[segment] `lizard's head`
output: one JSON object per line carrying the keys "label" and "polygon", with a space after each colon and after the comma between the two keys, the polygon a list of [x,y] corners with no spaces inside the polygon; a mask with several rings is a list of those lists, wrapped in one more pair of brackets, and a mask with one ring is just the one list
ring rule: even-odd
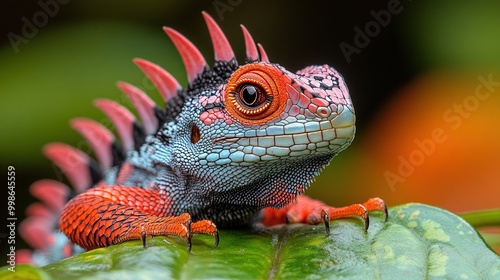
{"label": "lizard's head", "polygon": [[[169,166],[190,184],[197,185],[212,197],[227,205],[228,201],[242,199],[237,205],[252,205],[260,207],[285,205],[308,186],[310,182],[333,157],[349,145],[355,134],[355,114],[344,80],[336,70],[326,65],[307,67],[295,73],[289,72],[278,64],[270,63],[261,45],[256,45],[247,30],[242,26],[246,48],[246,63],[239,66],[226,38],[213,19],[204,13],[215,51],[215,65],[210,69],[201,54],[191,42],[169,27],[164,29],[179,51],[187,69],[189,85],[186,89],[180,89],[179,84],[163,70],[143,62],[138,63],[161,91],[166,88],[171,90],[162,93],[166,101],[164,123],[155,136],[165,144],[171,156],[165,164]],[[162,161],[160,157],[153,156],[153,160]]]}
{"label": "lizard's head", "polygon": [[342,77],[332,68],[326,65],[320,66],[310,66],[293,74],[279,65],[266,62],[256,62],[243,65],[237,68],[226,81],[207,95],[199,94],[194,101],[200,109],[199,119],[196,123],[200,145],[207,149],[197,156],[202,165],[255,166],[277,166],[295,165],[302,160],[314,157],[324,157],[329,159],[342,150],[353,140],[355,128],[355,117],[352,104]]}
{"label": "lizard's head", "polygon": [[[234,151],[230,156],[231,162],[245,162],[259,165],[278,160],[296,162],[296,158],[319,157],[326,155],[331,157],[345,148],[353,140],[355,127],[355,117],[353,107],[343,79],[336,70],[326,65],[320,66],[310,66],[295,73],[291,73],[279,65],[261,62],[243,65],[232,74],[225,85],[218,92],[224,105],[222,117],[216,125],[234,127],[231,131],[215,139],[215,143],[233,147]],[[205,125],[211,126],[213,110],[209,110],[200,116]]]}

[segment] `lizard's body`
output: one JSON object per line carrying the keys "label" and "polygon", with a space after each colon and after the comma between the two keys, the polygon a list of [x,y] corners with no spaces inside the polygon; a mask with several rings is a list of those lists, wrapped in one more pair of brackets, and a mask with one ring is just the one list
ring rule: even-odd
{"label": "lizard's body", "polygon": [[[218,237],[216,225],[220,228],[252,223],[258,218],[267,225],[285,222],[299,222],[316,223],[342,217],[359,216],[366,220],[368,211],[386,209],[381,199],[372,199],[363,205],[357,204],[343,208],[330,207],[301,195],[313,180],[332,158],[351,143],[355,130],[355,113],[344,80],[336,70],[328,66],[309,66],[293,74],[277,64],[270,63],[261,46],[256,46],[244,27],[247,61],[239,66],[225,37],[213,20],[204,14],[215,49],[215,65],[210,69],[197,49],[180,34],[169,28],[164,29],[180,52],[187,69],[189,84],[185,90],[171,76],[158,66],[143,60],[135,61],[158,88],[166,104],[166,108],[158,108],[137,88],[123,82],[118,85],[137,107],[143,123],[140,127],[130,113],[112,101],[100,100],[95,103],[113,120],[120,136],[124,152],[119,151],[112,135],[104,128],[89,120],[79,119],[72,124],[93,146],[100,163],[100,169],[95,169],[88,158],[77,151],[62,144],[52,144],[46,148],[46,154],[63,170],[82,193],[71,200],[63,209],[59,222],[60,229],[73,242],[86,249],[98,248],[131,239],[144,239],[148,235],[178,235],[189,241],[193,233],[206,233]],[[76,164],[68,166],[68,157],[73,157]],[[92,183],[97,186],[84,191]]]}

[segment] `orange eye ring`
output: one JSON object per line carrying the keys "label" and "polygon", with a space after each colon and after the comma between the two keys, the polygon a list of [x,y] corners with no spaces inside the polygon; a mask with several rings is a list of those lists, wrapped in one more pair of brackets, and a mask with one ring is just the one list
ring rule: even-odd
{"label": "orange eye ring", "polygon": [[263,123],[278,116],[283,111],[287,97],[285,76],[281,71],[272,65],[260,63],[250,64],[242,66],[232,74],[227,83],[225,94],[225,102],[227,110],[233,117],[246,124]]}

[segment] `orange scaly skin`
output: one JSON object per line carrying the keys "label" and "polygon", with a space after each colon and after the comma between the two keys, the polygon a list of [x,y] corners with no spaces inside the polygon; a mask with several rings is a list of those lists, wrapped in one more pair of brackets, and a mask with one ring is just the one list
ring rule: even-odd
{"label": "orange scaly skin", "polygon": [[[187,241],[189,250],[193,234],[207,234],[214,237],[216,247],[218,243],[218,227],[236,227],[250,224],[260,217],[265,226],[288,222],[315,224],[323,222],[328,233],[330,220],[351,217],[360,217],[368,229],[369,211],[387,211],[384,202],[376,197],[364,203],[340,208],[331,207],[302,195],[310,183],[331,160],[352,142],[355,132],[355,113],[344,79],[335,69],[327,65],[309,66],[294,73],[270,61],[260,44],[255,44],[247,29],[242,26],[246,51],[245,62],[240,66],[225,36],[212,18],[203,13],[214,46],[215,64],[210,68],[201,54],[191,42],[173,29],[163,28],[179,51],[187,70],[188,86],[184,89],[166,70],[151,62],[140,59],[133,60],[158,89],[165,103],[160,108],[139,88],[124,82],[117,83],[137,110],[142,122],[137,121],[132,113],[114,101],[101,99],[94,102],[112,121],[120,138],[119,143],[110,131],[95,121],[78,118],[71,124],[92,146],[99,164],[82,152],[63,144],[49,144],[44,152],[65,174],[78,194],[61,209],[69,192],[63,184],[47,180],[36,183],[36,192],[60,190],[55,197],[39,196],[48,207],[36,207],[35,216],[22,223],[25,240],[37,240],[32,260],[42,264],[67,256],[67,240],[51,228],[57,218],[60,229],[70,241],[87,250],[112,245],[128,240],[141,239],[146,247],[146,236],[168,235],[178,236]],[[42,234],[35,236],[37,228]]]}

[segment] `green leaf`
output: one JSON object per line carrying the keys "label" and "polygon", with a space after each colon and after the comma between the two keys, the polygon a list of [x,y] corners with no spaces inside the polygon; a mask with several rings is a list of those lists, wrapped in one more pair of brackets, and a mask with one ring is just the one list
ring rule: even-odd
{"label": "green leaf", "polygon": [[461,217],[465,220],[471,225],[475,227],[490,226],[500,226],[500,209],[491,209],[491,210],[476,212],[469,212],[460,214]]}
{"label": "green leaf", "polygon": [[5,266],[0,269],[0,279],[5,280],[12,280],[16,279],[29,280],[40,280],[38,279],[47,280],[54,279],[48,275],[45,271],[40,268],[25,264],[20,265],[12,266]]}
{"label": "green leaf", "polygon": [[43,271],[49,274],[55,279],[206,279],[211,278],[242,279],[335,279],[339,278],[360,279],[431,279],[436,278],[459,279],[500,279],[500,257],[488,248],[475,230],[461,218],[444,210],[420,204],[408,204],[391,208],[389,212],[389,219],[385,224],[380,213],[372,213],[368,232],[364,232],[362,222],[356,219],[339,220],[331,222],[331,234],[326,236],[323,226],[293,225],[284,226],[259,233],[249,230],[221,230],[220,235],[221,242],[218,248],[213,248],[213,239],[209,236],[194,236],[192,253],[187,253],[185,241],[175,237],[157,237],[147,239],[148,248],[143,249],[140,241],[132,241],[83,253],[43,267]]}

